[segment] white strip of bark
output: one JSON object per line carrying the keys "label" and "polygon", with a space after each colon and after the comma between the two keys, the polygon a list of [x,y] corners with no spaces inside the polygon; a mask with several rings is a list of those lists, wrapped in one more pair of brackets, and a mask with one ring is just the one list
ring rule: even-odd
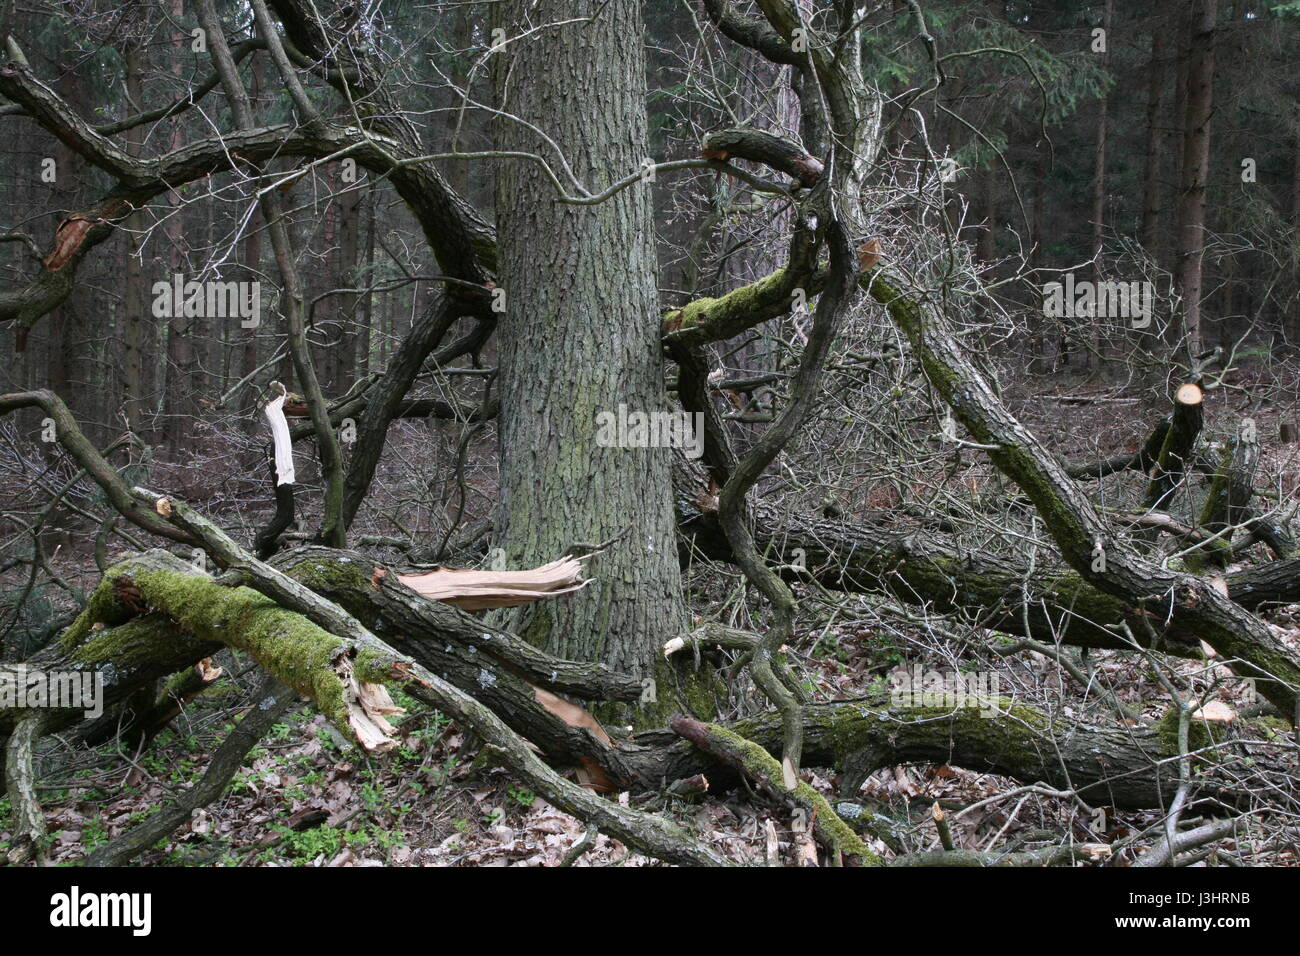
{"label": "white strip of bark", "polygon": [[288,424],[282,409],[287,396],[282,395],[267,403],[264,413],[270,424],[274,444],[277,485],[294,484],[296,480],[290,435]]}

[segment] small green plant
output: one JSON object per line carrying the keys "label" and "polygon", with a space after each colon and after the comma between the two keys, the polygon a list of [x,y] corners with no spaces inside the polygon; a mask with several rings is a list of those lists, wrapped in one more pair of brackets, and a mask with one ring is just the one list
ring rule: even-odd
{"label": "small green plant", "polygon": [[310,862],[320,856],[332,857],[342,850],[344,845],[344,833],[334,826],[325,825],[299,832],[282,825],[273,827],[283,838],[280,848],[286,858]]}
{"label": "small green plant", "polygon": [[508,791],[509,797],[520,806],[526,809],[532,807],[536,800],[536,794],[526,788],[520,787],[510,787]]}
{"label": "small green plant", "polygon": [[91,852],[108,841],[107,827],[103,820],[97,818],[87,820],[82,831],[82,841],[87,853]]}

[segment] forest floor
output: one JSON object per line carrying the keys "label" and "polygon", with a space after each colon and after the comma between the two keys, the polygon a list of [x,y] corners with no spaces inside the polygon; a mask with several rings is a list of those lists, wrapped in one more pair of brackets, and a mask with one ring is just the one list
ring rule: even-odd
{"label": "forest floor", "polygon": [[[381,758],[364,755],[307,705],[292,711],[252,753],[227,794],[140,858],[139,864],[307,866],[556,866],[581,842],[585,848],[573,866],[658,865],[603,834],[585,842],[585,826],[478,759],[477,743],[445,718],[407,699],[395,750]],[[55,863],[73,863],[152,813],[197,779],[243,705],[256,676],[249,658],[227,651],[217,657],[228,677],[186,708],[143,755],[121,753],[113,743],[89,751],[51,740],[42,756],[42,793]],[[1159,818],[1155,812],[1110,813],[1101,827],[1071,801],[1028,791],[1016,781],[944,765],[918,765],[878,770],[857,797],[906,826],[911,851],[934,849],[938,840],[929,816],[936,801],[947,810],[958,847],[1020,849],[1061,842],[1113,842],[1143,830]],[[1060,455],[1075,461],[1136,449],[1167,408],[1157,392],[1121,392],[1075,379],[1010,383],[1004,393],[1011,408]],[[867,614],[809,627],[795,665],[820,700],[880,693],[890,668],[929,662],[922,651],[935,637],[914,632],[906,621],[884,633]],[[688,801],[661,795],[612,797],[668,816],[737,862],[793,861],[796,855],[789,811],[741,789]],[[1250,369],[1207,398],[1206,433],[1223,437],[1244,413],[1256,419],[1263,448],[1261,474],[1272,475],[1284,501],[1295,499],[1300,482],[1300,447],[1277,442],[1279,423],[1296,421],[1295,384]],[[1097,704],[1046,658],[1022,656],[995,664],[1003,681],[1030,702],[1071,716],[1096,713]],[[1092,662],[1127,703],[1151,720],[1162,714],[1168,695],[1142,659],[1101,653]],[[1220,843],[1253,864],[1300,865],[1300,847],[1275,840]],[[57,556],[70,584],[87,589],[98,575],[84,529]],[[1300,605],[1270,614],[1274,632],[1300,654]],[[804,777],[836,803],[836,777],[805,769]],[[1273,725],[1253,723],[1242,733],[1278,736],[1278,748],[1295,747]],[[11,837],[8,803],[0,797],[0,854]],[[1228,689],[1222,699],[1241,710],[1250,705],[1245,692]],[[695,612],[708,616],[717,604],[701,598]],[[1173,662],[1189,676],[1204,663]],[[12,571],[1,582],[11,589],[19,584]]]}

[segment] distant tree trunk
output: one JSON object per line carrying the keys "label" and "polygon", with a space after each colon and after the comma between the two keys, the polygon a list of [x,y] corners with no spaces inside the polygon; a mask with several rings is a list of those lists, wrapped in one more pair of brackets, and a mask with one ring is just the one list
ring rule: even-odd
{"label": "distant tree trunk", "polygon": [[1293,176],[1291,202],[1290,219],[1294,231],[1300,239],[1300,104],[1293,108],[1293,124],[1295,131],[1293,146]]}
{"label": "distant tree trunk", "polygon": [[[666,411],[656,285],[656,260],[649,184],[638,184],[595,206],[557,204],[554,189],[536,164],[516,162],[499,169],[497,206],[500,269],[507,305],[499,329],[501,387],[499,541],[511,566],[528,566],[554,558],[569,545],[619,539],[588,565],[594,582],[579,593],[538,606],[525,630],[529,639],[562,658],[597,662],[643,677],[654,675],[663,642],[682,628],[685,618],[674,533],[669,450],[597,446],[598,413]],[[509,0],[499,5],[499,23],[512,38],[532,26],[597,14],[593,21],[540,30],[495,56],[498,107],[540,128],[565,147],[575,175],[594,192],[637,170],[647,154],[642,28],[637,0]],[[498,127],[498,147],[554,155],[527,127],[504,119]],[[661,704],[671,695],[662,679],[656,691]]]}
{"label": "distant tree trunk", "polygon": [[1148,65],[1148,93],[1146,109],[1146,139],[1144,169],[1142,215],[1139,239],[1148,253],[1160,261],[1160,251],[1163,247],[1161,223],[1164,206],[1164,195],[1162,187],[1163,164],[1168,136],[1164,125],[1169,121],[1163,108],[1166,82],[1167,40],[1167,22],[1162,18],[1155,21],[1152,31],[1150,59]]}
{"label": "distant tree trunk", "polygon": [[[324,193],[337,198],[326,203],[320,230],[321,266],[308,280],[309,303],[320,295],[342,286],[343,267],[341,262],[339,242],[340,220],[343,198],[337,195],[338,183],[337,164],[331,164],[322,173]],[[337,345],[326,344],[316,350],[316,364],[320,374],[322,388],[327,396],[338,394],[341,362],[343,315],[345,303],[342,296],[335,295],[317,302],[313,313],[309,318],[321,331],[321,338],[327,343],[339,340]],[[304,236],[304,241],[310,241],[310,235]]]}
{"label": "distant tree trunk", "polygon": [[[84,343],[88,337],[82,314],[82,298],[70,296],[49,314],[47,326],[46,381],[41,384],[57,392],[79,416],[89,416],[92,423],[85,430],[92,441],[97,441],[105,434],[100,424],[108,418],[106,407],[111,401],[101,396],[89,408],[86,400],[86,371],[83,364]],[[78,174],[80,159],[72,149],[60,142],[52,147],[52,156],[55,160],[56,178],[51,188],[50,201],[58,219],[83,208],[87,179]],[[85,108],[88,98],[81,75],[70,69],[60,80],[55,89],[74,109]],[[51,454],[59,451],[56,445],[50,444],[44,446]]]}
{"label": "distant tree trunk", "polygon": [[[1096,139],[1092,188],[1092,228],[1093,278],[1099,288],[1103,278],[1103,265],[1101,259],[1104,242],[1105,216],[1107,189],[1106,173],[1108,144],[1107,131],[1109,95],[1109,90],[1099,99],[1096,129]],[[1110,49],[1114,4],[1114,0],[1106,0],[1103,15],[1103,27],[1106,45],[1103,55],[1103,68],[1108,68],[1110,63]],[[1087,361],[1088,368],[1097,368],[1101,366],[1103,343],[1099,323],[1094,320],[1092,339]]]}
{"label": "distant tree trunk", "polygon": [[[149,318],[146,278],[141,254],[143,229],[145,225],[144,215],[138,211],[132,213],[125,222],[131,241],[125,245],[125,281],[123,299],[123,358],[120,367],[120,384],[124,414],[130,428],[138,434],[141,430],[146,391],[144,353],[144,337]],[[144,99],[141,77],[141,51],[132,45],[125,53],[127,99],[132,108],[143,109]],[[139,155],[143,141],[143,126],[126,134],[127,149],[133,155]]]}
{"label": "distant tree trunk", "polygon": [[[363,191],[354,184],[340,199],[339,216],[339,250],[337,260],[336,286],[342,288],[359,288],[358,266],[359,262],[361,221],[363,211]],[[356,359],[358,342],[361,337],[357,325],[357,314],[360,296],[355,293],[345,293],[338,295],[335,315],[339,325],[341,338],[336,350],[334,389],[340,394],[346,392],[356,377]]]}
{"label": "distant tree trunk", "polygon": [[[374,346],[374,293],[366,292],[360,295],[357,311],[360,338],[360,353],[357,363],[357,375],[368,375],[372,369],[371,357]],[[364,268],[360,271],[358,287],[369,289],[374,283],[376,235],[376,193],[373,183],[367,190],[363,206],[366,218],[366,236],[364,258]]]}
{"label": "distant tree trunk", "polygon": [[[452,50],[469,50],[474,45],[473,30],[476,13],[468,3],[454,6],[446,15],[452,21],[444,27],[444,38]],[[473,111],[462,111],[463,103],[453,92],[445,117],[446,141],[460,151],[466,151],[474,146],[466,142],[472,128]],[[446,181],[460,195],[473,199],[473,181],[469,159],[448,160],[444,165]],[[448,68],[450,81],[455,85],[463,87],[470,82],[470,69],[472,62],[468,57],[453,57]]]}
{"label": "distant tree trunk", "polygon": [[[258,203],[254,202],[249,212],[243,244],[243,261],[246,273],[246,281],[261,282],[263,275],[261,270],[263,217]],[[251,375],[257,367],[259,361],[258,334],[268,326],[265,301],[258,327],[241,330],[243,341],[242,360],[240,364],[240,377]],[[258,97],[261,85],[260,57],[252,57],[250,61],[248,91],[250,106],[256,116]],[[260,415],[249,415],[244,418],[246,434],[261,435],[264,425]],[[244,395],[249,395],[258,382],[250,381],[249,385],[245,386]],[[235,396],[236,408],[244,396]]]}
{"label": "distant tree trunk", "polygon": [[991,168],[980,174],[981,188],[981,210],[985,221],[977,240],[977,256],[983,271],[990,268],[997,256],[995,233],[998,215],[997,204],[997,187],[995,170]]}
{"label": "distant tree trunk", "polygon": [[[1047,174],[1048,150],[1038,148],[1034,183],[1030,229],[1031,249],[1029,259],[1031,268],[1040,268],[1046,263],[1043,248],[1044,237],[1045,199],[1045,182]],[[1065,338],[1060,334],[1060,329],[1052,326],[1040,310],[1034,310],[1029,319],[1034,330],[1031,340],[1031,372],[1040,373],[1047,370],[1047,334],[1057,333],[1058,348],[1051,365],[1068,365],[1068,353],[1065,347]],[[1035,280],[1041,285],[1043,278],[1039,275]]]}
{"label": "distant tree trunk", "polygon": [[[243,242],[243,258],[248,281],[261,281],[261,241],[263,220],[259,208],[255,207],[251,212]],[[252,374],[257,367],[258,361],[257,334],[261,327],[260,323],[257,328],[241,329],[243,336],[243,351],[241,365],[241,377]],[[255,416],[249,419],[254,432],[261,427]]]}
{"label": "distant tree trunk", "polygon": [[1202,317],[1201,312],[1203,258],[1205,245],[1206,188],[1208,183],[1213,102],[1214,45],[1217,16],[1217,0],[1192,0],[1190,11],[1193,18],[1191,25],[1186,85],[1179,226],[1177,232],[1179,254],[1178,273],[1184,313],[1184,328],[1192,355],[1200,350]]}
{"label": "distant tree trunk", "polygon": [[[160,379],[160,400],[164,414],[162,431],[164,444],[173,455],[178,455],[189,445],[188,422],[194,409],[191,399],[194,385],[191,380],[192,352],[189,337],[193,332],[196,319],[173,315],[167,322],[164,374]],[[181,194],[176,189],[168,192],[168,202],[173,208],[163,227],[168,249],[169,274],[163,278],[168,281],[186,268],[187,257],[184,253],[185,216]],[[181,51],[188,36],[178,31],[171,33],[171,42],[174,46],[172,68],[177,84],[181,84],[182,60]],[[171,120],[170,149],[178,149],[183,143],[180,120]],[[171,9],[175,25],[183,22],[184,10],[181,0],[172,0]]]}

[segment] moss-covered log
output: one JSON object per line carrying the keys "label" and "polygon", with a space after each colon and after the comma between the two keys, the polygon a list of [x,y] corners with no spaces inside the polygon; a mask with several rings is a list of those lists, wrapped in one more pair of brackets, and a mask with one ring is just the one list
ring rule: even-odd
{"label": "moss-covered log", "polygon": [[[282,682],[311,698],[339,727],[372,750],[384,750],[382,684],[398,688],[463,722],[523,781],[553,804],[654,857],[687,865],[721,865],[728,862],[667,821],[614,804],[564,779],[545,763],[490,709],[409,657],[390,648],[355,621],[351,637],[340,637],[254,589],[220,582],[164,552],[153,551],[121,563],[108,571],[85,611],[62,638],[62,649],[68,657],[127,628],[97,629],[95,625],[121,623],[141,614],[167,619],[167,635],[193,634],[190,663],[210,654],[214,643],[246,650]],[[128,645],[113,639],[112,649],[138,653],[121,661],[134,673],[157,671],[147,666],[149,646]],[[7,733],[24,711],[0,711],[0,725]],[[87,660],[101,660],[102,649],[88,653]]]}
{"label": "moss-covered log", "polygon": [[[1137,809],[1166,806],[1178,786],[1176,737],[1161,727],[1105,727],[1047,715],[1034,708],[1003,699],[990,699],[988,707],[954,706],[950,701],[910,701],[898,703],[877,699],[804,706],[804,765],[836,768],[843,774],[840,790],[846,795],[856,793],[865,778],[878,769],[906,763],[938,763],[1003,775],[1027,783],[1043,782],[1062,790],[1072,790],[1091,805]],[[679,742],[665,746],[658,757],[662,773],[668,780],[703,772],[717,787],[734,778],[698,749]],[[776,714],[769,713],[728,724],[728,729],[763,748],[780,746],[782,725]],[[1207,777],[1204,790],[1218,795],[1224,784]],[[665,745],[661,734],[653,742]]]}
{"label": "moss-covered log", "polygon": [[246,651],[283,683],[311,699],[331,721],[366,749],[380,751],[391,748],[390,728],[383,715],[392,705],[378,689],[380,680],[391,679],[398,655],[386,655],[330,632],[250,587],[224,587],[190,564],[161,551],[152,551],[120,563],[106,572],[86,608],[61,639],[65,650],[80,645],[97,625],[122,621],[147,610],[159,612],[203,641]]}
{"label": "moss-covered log", "polygon": [[[190,631],[177,627],[171,619],[161,613],[148,613],[138,617],[107,613],[104,627],[82,628],[75,636],[66,631],[63,637],[23,663],[27,671],[57,672],[68,675],[97,675],[102,684],[104,707],[108,712],[125,702],[142,687],[188,668],[219,650],[223,644],[202,639]],[[43,732],[52,733],[82,722],[83,708],[50,710]],[[0,737],[10,733],[22,710],[0,708]],[[13,667],[0,665],[0,680]]]}
{"label": "moss-covered log", "polygon": [[703,751],[742,772],[745,777],[776,798],[792,804],[804,813],[804,818],[811,827],[819,842],[837,858],[848,858],[867,865],[879,865],[882,861],[832,809],[826,799],[806,782],[798,781],[793,788],[785,786],[783,768],[771,754],[761,746],[726,728],[678,715],[671,720],[672,730]]}

